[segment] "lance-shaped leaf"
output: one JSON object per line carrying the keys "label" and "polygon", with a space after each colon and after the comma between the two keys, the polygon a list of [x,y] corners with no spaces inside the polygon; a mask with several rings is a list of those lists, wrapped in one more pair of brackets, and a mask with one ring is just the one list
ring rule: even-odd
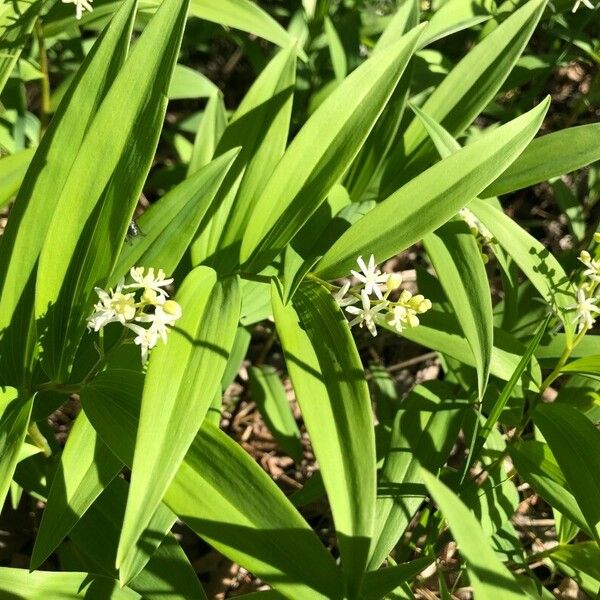
{"label": "lance-shaped leaf", "polygon": [[348,76],[314,113],[291,143],[263,190],[254,208],[252,219],[242,242],[241,261],[246,263],[254,255],[253,268],[261,270],[290,240],[315,211],[358,152],[393,92],[420,38],[422,27],[416,27],[388,49],[379,52]]}
{"label": "lance-shaped leaf", "polygon": [[54,379],[64,379],[70,366],[70,362],[85,328],[85,321],[92,305],[95,286],[103,287],[116,261],[157,145],[167,105],[167,91],[183,34],[189,0],[173,0],[162,5],[144,31],[107,94],[90,126],[59,195],[54,213],[39,260],[35,302],[38,330],[43,336],[43,365],[49,376]]}
{"label": "lance-shaped leaf", "polygon": [[492,548],[487,534],[485,534],[475,516],[449,488],[427,471],[423,470],[421,474],[430,493],[446,519],[464,560],[475,595],[479,600],[493,600],[500,595],[505,600],[522,600],[524,596],[529,597],[507,568],[503,565],[498,556]]}
{"label": "lance-shaped leaf", "polygon": [[[123,559],[144,530],[176,473],[210,406],[221,380],[234,340],[239,319],[241,302],[238,279],[234,277],[218,283],[214,271],[206,267],[198,267],[191,272],[185,280],[177,297],[182,309],[182,316],[169,336],[168,343],[156,348],[150,359],[144,391],[132,473],[131,487],[116,565],[122,566]],[[126,582],[131,574],[121,570],[121,579]],[[156,423],[162,423],[157,431]]]}
{"label": "lance-shaped leaf", "polygon": [[376,485],[375,443],[370,398],[360,359],[346,320],[331,294],[318,284],[307,283],[297,290],[292,304],[284,305],[279,290],[272,284],[272,303],[277,329],[284,351],[287,366],[303,416],[321,471],[331,506],[344,569],[350,594],[358,592],[366,567],[373,526]]}
{"label": "lance-shaped leaf", "polygon": [[577,359],[568,363],[561,368],[561,372],[570,373],[580,373],[596,377],[600,376],[600,355],[592,355]]}
{"label": "lance-shaped leaf", "polygon": [[81,412],[70,432],[57,469],[54,476],[36,539],[31,558],[31,568],[36,569],[42,564],[68,534],[73,527],[109,483],[122,469],[123,464],[108,448],[98,436],[85,414]]}
{"label": "lance-shaped leaf", "polygon": [[539,428],[553,453],[596,541],[600,542],[600,504],[596,501],[600,495],[600,433],[589,419],[574,407],[560,403],[536,406],[533,416],[535,424]]}
{"label": "lance-shaped leaf", "polygon": [[[481,197],[491,197],[501,195],[539,183],[584,167],[593,162],[600,160],[600,146],[598,142],[600,135],[600,123],[592,123],[562,130],[537,138],[527,147],[519,158],[493,183],[481,193]],[[569,152],[564,152],[567,147]]]}
{"label": "lance-shaped leaf", "polygon": [[436,381],[417,386],[401,404],[394,419],[389,450],[386,454],[378,488],[374,537],[369,564],[370,570],[378,568],[398,542],[424,498],[425,491],[420,473],[420,465],[435,471],[445,463],[458,435],[467,403],[462,400],[451,400],[456,390],[448,384]]}
{"label": "lance-shaped leaf", "polygon": [[5,205],[15,196],[21,185],[34,153],[34,149],[26,149],[5,157],[0,160],[0,208]]}
{"label": "lance-shaped leaf", "polygon": [[361,597],[364,600],[379,600],[392,592],[403,583],[409,582],[414,578],[429,565],[433,562],[433,558],[427,557],[423,557],[410,562],[397,565],[374,571],[367,572],[363,585]]}
{"label": "lance-shaped leaf", "polygon": [[5,387],[0,390],[0,506],[4,505],[17,464],[19,460],[28,425],[33,403],[33,397],[21,396],[15,388]]}
{"label": "lance-shaped leaf", "polygon": [[239,149],[233,149],[208,164],[182,182],[149,208],[137,221],[143,234],[130,242],[123,245],[120,256],[111,276],[111,284],[114,284],[134,266],[143,266],[163,269],[167,273],[173,273],[195,235],[202,219],[211,206],[227,173],[238,155]]}
{"label": "lance-shaped leaf", "polygon": [[325,280],[343,276],[352,268],[357,256],[373,254],[381,262],[403,250],[446,222],[502,172],[518,156],[531,140],[539,128],[549,104],[548,98],[535,108],[501,127],[484,135],[476,141],[436,164],[413,179],[385,200],[346,231],[326,254],[317,266],[317,274]]}
{"label": "lance-shaped leaf", "polygon": [[21,381],[29,366],[34,347],[29,338],[32,327],[34,285],[37,262],[62,189],[77,156],[84,136],[102,101],[121,67],[127,52],[136,4],[136,0],[129,0],[123,4],[84,61],[53,118],[33,158],[10,215],[0,248],[0,331],[2,336],[0,380],[10,382]]}
{"label": "lance-shaped leaf", "polygon": [[478,386],[479,398],[482,399],[488,380],[492,356],[493,340],[493,319],[491,297],[487,276],[480,249],[473,234],[461,219],[455,218],[424,238],[425,248],[473,353],[478,377]]}
{"label": "lance-shaped leaf", "polygon": [[[165,496],[165,503],[183,519],[197,533],[230,559],[240,564],[290,598],[301,600],[341,600],[343,596],[343,581],[334,560],[305,521],[263,469],[236,443],[225,434],[205,421],[202,426]],[[86,413],[105,442],[128,465],[132,464],[143,382],[143,376],[138,372],[104,373],[93,382],[94,387],[103,379],[103,387],[112,387],[112,392],[103,396],[102,402],[94,402],[84,393],[82,399]]]}
{"label": "lance-shaped leaf", "polygon": [[[423,111],[455,136],[459,135],[492,100],[512,70],[535,28],[545,8],[546,0],[531,0],[516,11],[466,55],[435,90],[422,107]],[[423,124],[415,117],[405,132],[402,143],[398,143],[388,159],[382,186],[384,196],[388,195],[418,169],[433,158],[433,148]]]}
{"label": "lance-shaped leaf", "polygon": [[262,189],[284,152],[289,134],[289,126],[292,108],[296,65],[294,48],[290,47],[281,51],[273,58],[254,83],[233,115],[221,138],[215,151],[216,156],[234,147],[241,147],[241,152],[225,182],[209,221],[192,247],[192,260],[195,265],[211,257],[226,272],[236,268],[239,263],[239,246],[254,206]]}

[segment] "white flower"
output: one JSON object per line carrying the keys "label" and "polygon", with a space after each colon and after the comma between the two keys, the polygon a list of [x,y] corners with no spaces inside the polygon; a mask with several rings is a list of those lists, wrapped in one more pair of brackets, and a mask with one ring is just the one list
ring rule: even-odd
{"label": "white flower", "polygon": [[572,9],[572,13],[575,13],[578,9],[580,5],[580,4],[584,4],[589,9],[593,10],[595,7],[591,2],[590,0],[576,0],[576,1]]}
{"label": "white flower", "polygon": [[145,267],[133,267],[130,271],[130,275],[134,282],[123,287],[125,289],[143,289],[146,296],[146,302],[151,303],[155,302],[157,295],[168,297],[167,292],[162,288],[167,286],[173,282],[172,278],[165,278],[165,272],[160,268],[155,276],[154,268],[148,268],[144,276]]}
{"label": "white flower", "polygon": [[587,267],[583,274],[589,277],[596,282],[600,282],[600,260],[592,259],[590,253],[584,250],[580,254],[578,259],[583,265]]}
{"label": "white flower", "polygon": [[338,291],[334,296],[334,298],[338,306],[342,307],[357,303],[357,298],[353,296],[345,297],[350,287],[350,281],[346,281],[342,287]]}
{"label": "white flower", "polygon": [[163,342],[167,343],[168,326],[172,326],[181,317],[182,311],[180,305],[176,302],[172,300],[167,300],[156,305],[153,313],[144,313],[137,317],[135,321],[150,323],[150,329],[160,336]]}
{"label": "white flower", "polygon": [[370,255],[368,267],[361,256],[358,257],[357,262],[362,271],[362,274],[352,270],[351,273],[360,281],[365,284],[365,290],[368,295],[374,293],[379,299],[383,299],[383,294],[379,284],[385,284],[387,281],[389,276],[386,274],[381,274],[380,270],[376,268],[374,255]]}
{"label": "white flower", "polygon": [[87,327],[91,330],[98,331],[109,323],[119,321],[122,325],[131,320],[135,317],[136,311],[136,305],[133,293],[122,294],[123,286],[123,282],[121,281],[114,292],[112,289],[108,292],[98,287],[94,288],[101,302],[94,304],[94,311],[88,319]]}
{"label": "white flower", "polygon": [[386,283],[386,291],[393,291],[399,288],[402,283],[403,279],[401,273],[392,273],[388,275]]}
{"label": "white flower", "polygon": [[387,302],[383,302],[379,303],[374,306],[371,306],[371,301],[365,288],[361,292],[362,308],[351,306],[346,307],[346,311],[351,314],[357,316],[349,324],[351,327],[357,324],[362,328],[365,324],[372,335],[376,337],[377,333],[375,323],[375,319],[378,313],[387,307]]}
{"label": "white flower", "polygon": [[140,346],[141,352],[142,364],[147,363],[149,350],[155,347],[158,341],[159,333],[151,327],[147,329],[135,324],[127,323],[126,326],[137,334],[134,339],[134,343]]}
{"label": "white flower", "polygon": [[577,303],[566,308],[573,310],[576,310],[576,315],[573,321],[575,323],[579,323],[578,332],[589,329],[595,324],[595,315],[600,314],[600,308],[595,305],[597,299],[588,297],[586,295],[585,288],[579,288],[577,292]]}
{"label": "white flower", "polygon": [[76,17],[79,21],[82,18],[83,12],[87,10],[87,11],[92,12],[93,8],[91,4],[94,0],[62,0],[62,2],[67,4],[70,3],[74,4],[76,8]]}

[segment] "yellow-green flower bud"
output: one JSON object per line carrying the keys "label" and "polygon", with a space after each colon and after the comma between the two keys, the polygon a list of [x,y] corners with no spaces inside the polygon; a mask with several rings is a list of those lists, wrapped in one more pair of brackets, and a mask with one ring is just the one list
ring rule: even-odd
{"label": "yellow-green flower bud", "polygon": [[402,275],[399,273],[391,273],[388,277],[386,284],[386,290],[391,291],[398,289],[402,283]]}
{"label": "yellow-green flower bud", "polygon": [[163,305],[164,312],[170,315],[176,319],[180,319],[182,312],[180,305],[176,301],[172,300],[167,300]]}

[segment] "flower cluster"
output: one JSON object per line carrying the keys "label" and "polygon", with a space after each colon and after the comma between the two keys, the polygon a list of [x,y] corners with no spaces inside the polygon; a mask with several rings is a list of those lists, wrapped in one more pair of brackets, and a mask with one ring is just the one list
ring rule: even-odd
{"label": "flower cluster", "polygon": [[[591,329],[595,322],[597,314],[600,314],[600,309],[597,305],[600,280],[600,260],[593,258],[589,252],[584,250],[580,253],[579,260],[585,267],[583,275],[587,280],[577,289],[576,303],[568,308],[575,311],[574,323],[578,323],[578,330],[580,333]],[[600,242],[600,234],[594,234],[595,241]]]}
{"label": "flower cluster", "polygon": [[489,261],[489,257],[485,250],[487,248],[496,241],[493,235],[475,215],[472,211],[465,207],[460,210],[459,213],[460,217],[466,222],[479,247],[483,261],[486,263]]}
{"label": "flower cluster", "polygon": [[76,17],[79,21],[81,19],[83,14],[86,10],[92,13],[93,9],[91,4],[94,0],[62,0],[62,2],[66,4],[70,3],[75,5],[76,11]]}
{"label": "flower cluster", "polygon": [[[362,272],[351,271],[352,275],[360,282],[358,286],[350,287],[350,281],[346,282],[337,292],[334,296],[338,304],[355,318],[349,322],[351,327],[357,324],[361,327],[366,326],[373,336],[377,335],[376,323],[387,324],[400,332],[407,328],[416,327],[419,323],[418,314],[422,314],[431,308],[431,302],[421,294],[413,295],[407,290],[402,290],[395,301],[390,300],[390,295],[399,289],[402,282],[402,277],[400,273],[382,273],[376,266],[375,259],[372,254],[367,265],[361,256],[356,260]],[[353,306],[360,301],[361,306]]]}
{"label": "flower cluster", "polygon": [[168,327],[173,325],[182,315],[180,304],[168,298],[168,294],[164,288],[173,282],[172,278],[167,279],[162,269],[155,273],[154,268],[133,267],[129,273],[133,282],[126,285],[122,279],[114,289],[108,291],[95,287],[99,300],[94,306],[94,311],[87,320],[88,329],[98,332],[109,323],[118,322],[135,333],[134,343],[140,346],[143,364],[147,361],[149,350],[155,347],[159,339],[167,343]]}

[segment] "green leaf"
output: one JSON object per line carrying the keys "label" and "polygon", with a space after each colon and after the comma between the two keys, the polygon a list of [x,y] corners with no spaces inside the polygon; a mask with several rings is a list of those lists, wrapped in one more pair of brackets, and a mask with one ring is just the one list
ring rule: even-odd
{"label": "green leaf", "polygon": [[251,399],[255,402],[269,429],[283,450],[298,463],[302,460],[303,448],[300,439],[300,432],[291,410],[286,392],[275,368],[267,365],[252,367],[249,371],[249,388]]}
{"label": "green leaf", "polygon": [[533,414],[534,421],[549,445],[558,463],[596,541],[600,541],[600,504],[596,501],[600,495],[600,433],[589,419],[577,409],[565,404],[555,403],[537,406]]}
{"label": "green leaf", "polygon": [[513,259],[538,291],[557,313],[563,324],[568,339],[572,339],[574,334],[573,314],[569,312],[569,307],[575,303],[575,291],[573,286],[559,262],[544,246],[509,217],[489,203],[482,200],[477,199],[469,204],[469,208],[475,215],[491,232],[496,240]]}
{"label": "green leaf", "polygon": [[[187,276],[177,296],[183,315],[171,333],[167,344],[157,347],[150,358],[145,384],[132,473],[131,486],[116,565],[122,567],[122,561],[147,525],[179,467],[203,420],[219,387],[233,343],[239,319],[241,302],[238,279],[233,277],[218,283],[214,271],[205,267],[197,267]],[[130,574],[121,569],[121,581],[128,581]],[[160,430],[155,427],[158,422],[162,424]]]}
{"label": "green leaf", "polygon": [[483,398],[489,375],[493,344],[493,319],[491,297],[486,271],[476,239],[462,219],[455,218],[424,238],[425,249],[434,267],[444,291],[452,306],[473,354],[478,377],[478,387],[479,399]]}
{"label": "green leaf", "polygon": [[429,23],[424,42],[428,45],[432,43],[459,31],[469,28],[486,21],[490,19],[491,15],[485,13],[485,8],[479,3],[464,2],[464,0],[450,0],[437,9],[434,13]]}
{"label": "green leaf", "polygon": [[210,220],[192,247],[192,263],[197,264],[209,258],[225,272],[235,269],[239,266],[239,246],[260,193],[284,153],[288,137],[292,107],[296,65],[294,48],[290,47],[281,51],[273,58],[254,83],[233,115],[219,142],[214,154],[218,155],[234,147],[242,147],[240,155],[228,176]]}
{"label": "green leaf", "polygon": [[105,96],[121,67],[127,52],[136,4],[135,0],[130,0],[123,4],[90,52],[76,75],[47,130],[33,158],[10,215],[0,248],[0,329],[2,333],[1,360],[1,380],[20,384],[27,376],[33,352],[32,329],[33,297],[37,262],[59,199],[58,191],[64,187],[73,163],[79,154],[82,141]]}
{"label": "green leaf", "polygon": [[[584,167],[593,162],[600,160],[600,148],[598,144],[598,139],[600,135],[600,122],[566,129],[542,136],[533,140],[516,161],[494,182],[482,192],[481,197],[489,197],[501,195],[539,183]],[[565,153],[565,147],[570,150]]]}
{"label": "green leaf", "polygon": [[[132,590],[125,588],[120,588],[117,581],[88,573],[39,571],[31,572],[26,569],[21,569],[2,567],[0,571],[0,591],[7,598],[16,598],[20,600],[38,600],[42,598],[52,598],[52,600],[65,600],[100,598],[104,600],[140,600],[141,596]],[[18,596],[15,596],[15,590],[18,590]]]}
{"label": "green leaf", "polygon": [[453,400],[456,390],[447,383],[436,381],[416,387],[401,404],[394,418],[390,447],[386,455],[378,487],[374,536],[369,566],[372,570],[378,568],[397,544],[413,516],[423,501],[425,495],[420,465],[435,471],[445,463],[458,435],[467,403],[461,400]]}
{"label": "green leaf", "polygon": [[[201,600],[207,598],[193,568],[172,534],[164,532],[172,527],[175,516],[166,506],[160,505],[147,531],[133,554],[132,572],[141,571],[128,583],[129,587],[139,593],[147,600],[180,600],[186,598]],[[115,560],[124,514],[129,484],[120,478],[116,477],[76,525],[70,534],[70,539],[76,544],[80,557],[84,557],[85,569],[112,577],[116,577]],[[103,399],[97,397],[89,400],[95,401]]]}
{"label": "green leaf", "polygon": [[276,326],[283,348],[287,366],[323,478],[331,506],[345,574],[350,595],[358,593],[366,567],[373,526],[376,486],[375,445],[370,398],[360,359],[346,320],[330,293],[318,284],[308,283],[299,288],[293,299],[293,305],[284,305],[277,287],[272,284],[272,303]]}
{"label": "green leaf", "polygon": [[34,153],[34,149],[26,149],[5,157],[0,160],[0,207],[3,207],[10,202],[18,191],[21,185]]}
{"label": "green leaf", "polygon": [[393,92],[418,42],[423,28],[417,27],[404,36],[397,43],[368,60],[345,79],[314,113],[294,139],[265,186],[254,208],[250,225],[242,242],[241,261],[247,264],[252,257],[252,267],[259,272],[281,250],[318,207],[360,149]]}
{"label": "green leaf", "polygon": [[219,90],[209,98],[196,133],[192,154],[188,167],[188,177],[207,164],[212,160],[217,146],[227,125],[227,114],[222,94]]}
{"label": "green leaf", "polygon": [[329,48],[330,55],[335,76],[338,81],[342,81],[347,75],[347,61],[344,48],[340,38],[330,18],[327,15],[324,20],[324,28],[325,34]]}
{"label": "green leaf", "polygon": [[[592,597],[597,594],[600,584],[600,549],[595,542],[588,541],[569,545],[562,545],[552,549],[549,558],[559,566],[563,572],[575,580]],[[585,579],[581,577],[581,573],[587,576]]]}
{"label": "green leaf", "polygon": [[173,74],[168,91],[168,96],[170,100],[211,97],[220,93],[218,87],[199,71],[183,65],[177,64],[174,69]]}
{"label": "green leaf", "polygon": [[18,0],[11,2],[5,2],[0,8],[0,93],[4,89],[5,85],[17,62],[25,46],[28,42],[35,23],[43,7],[43,0]]}
{"label": "green leaf", "polygon": [[592,356],[588,356],[577,359],[568,363],[561,368],[561,372],[572,373],[580,373],[597,377],[600,376],[600,355],[594,355]]}
{"label": "green leaf", "polygon": [[410,181],[347,230],[328,252],[317,266],[317,275],[325,280],[343,276],[350,270],[357,256],[374,254],[379,263],[403,250],[446,222],[493,180],[517,157],[539,128],[549,104],[547,99],[534,109],[503,126],[482,136],[476,141],[436,164]]}
{"label": "green leaf", "polygon": [[[268,475],[232,440],[205,421],[176,475],[165,497],[165,503],[186,521],[192,529],[230,559],[240,564],[284,594],[296,600],[342,600],[343,584],[337,566],[318,538]],[[112,392],[104,397],[102,402],[89,402],[86,395],[82,399],[86,413],[105,442],[129,466],[132,462],[143,381],[142,374],[121,371],[112,386]],[[112,374],[106,373],[95,380],[104,379],[110,384]]]}
{"label": "green leaf", "polygon": [[429,472],[422,470],[421,474],[430,493],[448,522],[451,531],[458,545],[461,555],[465,562],[471,585],[478,600],[493,600],[501,596],[503,600],[522,600],[524,596],[522,588],[510,572],[502,563],[492,548],[488,536],[483,531],[475,516],[447,486],[437,479]]}
{"label": "green leaf", "polygon": [[40,256],[37,276],[35,305],[39,332],[43,337],[43,365],[51,379],[62,380],[66,378],[72,358],[85,328],[85,322],[93,302],[95,286],[103,287],[115,263],[153,158],[162,126],[167,104],[166,94],[183,34],[189,0],[172,0],[161,6],[137,42],[102,103],[87,133],[62,189],[55,190],[56,207]]}
{"label": "green leaf", "polygon": [[33,403],[33,397],[20,396],[16,389],[4,386],[0,391],[0,506],[4,505],[17,464],[20,458],[22,447],[26,434]]}
{"label": "green leaf", "polygon": [[70,432],[57,469],[54,476],[31,556],[31,568],[36,569],[49,557],[114,477],[121,471],[123,465],[100,439],[84,413],[80,412]]}
{"label": "green leaf", "polygon": [[521,479],[530,484],[534,491],[538,494],[549,504],[584,530],[589,532],[589,528],[583,515],[572,493],[568,490],[565,478],[547,444],[534,440],[518,441],[508,446],[510,456]]}
{"label": "green leaf", "polygon": [[113,285],[134,266],[143,266],[163,269],[167,273],[173,273],[194,237],[203,218],[211,206],[227,174],[238,154],[238,150],[234,149],[209,163],[173,189],[157,202],[153,204],[137,221],[143,235],[137,237],[129,243],[123,245],[118,261],[113,270],[110,280]]}
{"label": "green leaf", "polygon": [[[532,0],[516,11],[465,56],[434,91],[422,106],[423,111],[449,131],[451,135],[457,136],[474,120],[496,95],[517,61],[535,28],[546,6],[546,0]],[[408,127],[401,143],[397,144],[394,152],[390,155],[382,183],[382,192],[385,197],[394,190],[413,173],[426,165],[432,154],[431,142],[427,138],[427,133],[419,118],[414,118]],[[503,168],[485,186],[494,181]]]}
{"label": "green leaf", "polygon": [[361,598],[364,600],[379,600],[395,590],[401,584],[414,578],[429,565],[434,561],[429,557],[423,557],[410,562],[397,565],[374,571],[371,571],[366,574],[363,584]]}

